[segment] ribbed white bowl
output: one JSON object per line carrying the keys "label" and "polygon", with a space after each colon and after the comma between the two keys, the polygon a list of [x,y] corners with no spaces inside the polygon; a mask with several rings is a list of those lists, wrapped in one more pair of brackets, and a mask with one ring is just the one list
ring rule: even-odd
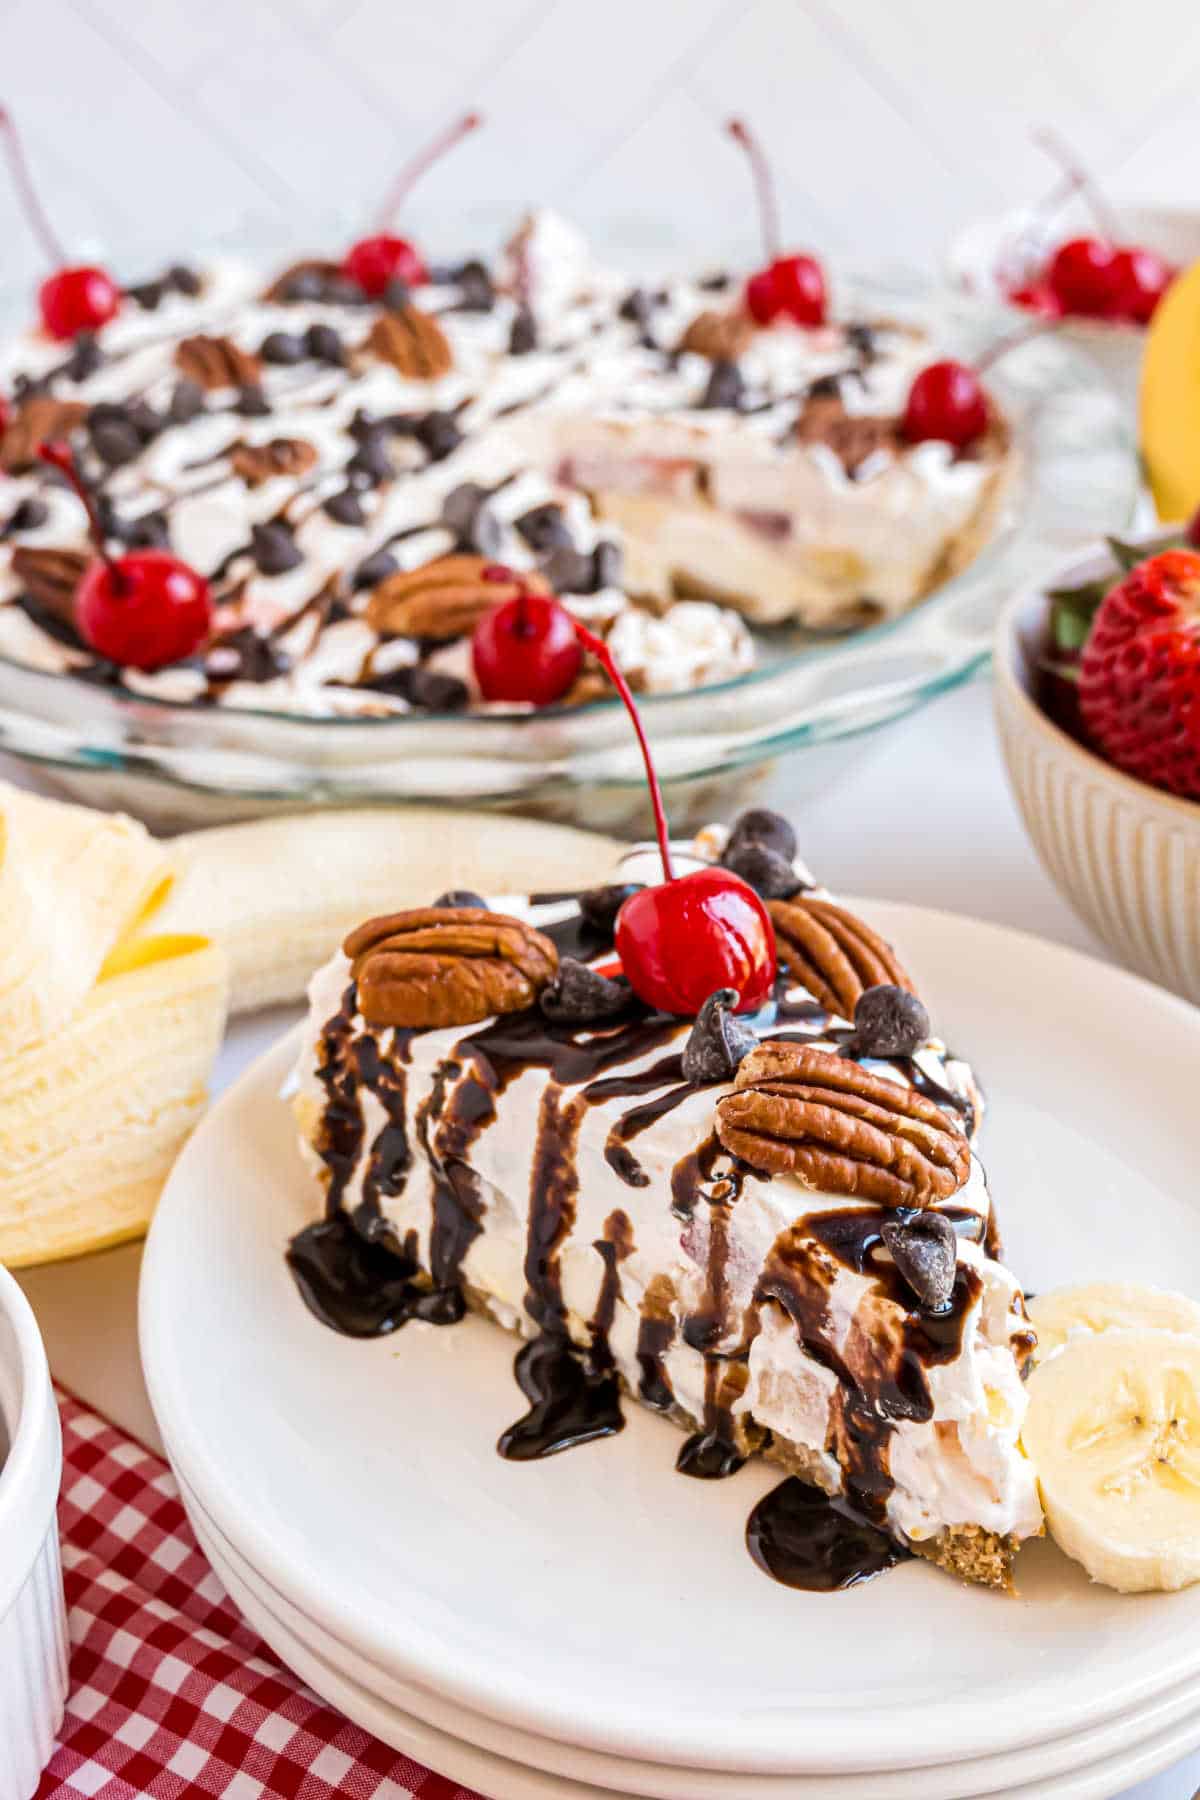
{"label": "ribbed white bowl", "polygon": [[0,1266],[0,1800],[29,1800],[50,1757],[62,1719],[67,1689],[67,1636],[56,1510],[62,1463],[60,1428],[46,1358],[34,1316],[16,1281]]}
{"label": "ribbed white bowl", "polygon": [[1010,782],[1039,856],[1065,897],[1108,947],[1130,967],[1200,1005],[1200,804],[1175,798],[1121,773],[1071,738],[1048,718],[1033,699],[1033,653],[1044,632],[1049,607],[1043,588],[1086,580],[1111,565],[1100,551],[1082,555],[1035,590],[1018,595],[1000,616],[995,643],[996,715]]}

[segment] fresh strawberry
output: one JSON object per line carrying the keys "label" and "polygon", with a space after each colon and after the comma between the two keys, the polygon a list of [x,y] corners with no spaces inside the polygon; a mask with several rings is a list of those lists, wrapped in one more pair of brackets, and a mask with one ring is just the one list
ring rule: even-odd
{"label": "fresh strawberry", "polygon": [[1083,722],[1093,743],[1108,759],[1126,772],[1183,797],[1200,799],[1200,553],[1170,549],[1133,568],[1104,598],[1097,611],[1080,663],[1079,701]]}

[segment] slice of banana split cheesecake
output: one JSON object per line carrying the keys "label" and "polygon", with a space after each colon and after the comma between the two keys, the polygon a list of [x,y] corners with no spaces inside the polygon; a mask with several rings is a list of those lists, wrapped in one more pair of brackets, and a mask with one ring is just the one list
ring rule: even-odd
{"label": "slice of banana split cheesecake", "polygon": [[1019,1446],[1032,1337],[1019,1284],[1003,1263],[984,1172],[973,1148],[983,1102],[969,1066],[949,1053],[896,954],[862,919],[812,882],[785,820],[759,810],[674,852],[669,880],[655,882],[650,852],[632,851],[608,888],[492,899],[461,893],[363,924],[315,977],[292,1097],[304,1154],[320,1190],[319,1216],[293,1239],[287,1257],[304,1301],[326,1325],[367,1338],[417,1319],[444,1326],[475,1310],[521,1336],[515,1375],[528,1406],[498,1440],[501,1455],[527,1461],[620,1431],[626,1398],[662,1413],[686,1433],[676,1465],[687,1476],[726,1477],[757,1453],[781,1465],[787,1478],[754,1509],[746,1536],[767,1572],[800,1587],[845,1587],[914,1551],[969,1581],[1009,1588],[1016,1547],[1043,1527],[1034,1472]]}

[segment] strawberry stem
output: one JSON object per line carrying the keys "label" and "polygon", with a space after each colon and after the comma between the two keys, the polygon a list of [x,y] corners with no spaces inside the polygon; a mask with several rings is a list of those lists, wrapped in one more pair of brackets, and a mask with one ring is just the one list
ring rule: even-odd
{"label": "strawberry stem", "polygon": [[86,511],[89,525],[89,532],[98,555],[108,570],[114,594],[125,592],[125,578],[118,563],[108,551],[103,529],[93,494],[80,475],[73,451],[65,441],[53,440],[39,444],[37,453],[40,460],[59,470],[67,479]]}
{"label": "strawberry stem", "polygon": [[780,255],[780,231],[778,201],[775,185],[766,157],[757,139],[742,120],[735,118],[728,122],[727,131],[745,150],[750,160],[757,197],[765,254],[768,261],[775,261]]}
{"label": "strawberry stem", "polygon": [[427,169],[459,142],[482,124],[482,114],[470,112],[442,131],[404,166],[389,192],[380,213],[379,230],[385,232],[414,186]]}
{"label": "strawberry stem", "polygon": [[50,223],[30,174],[21,139],[11,115],[6,107],[0,106],[0,130],[20,203],[52,270],[61,269],[66,263],[65,253]]}
{"label": "strawberry stem", "polygon": [[580,643],[599,661],[616,688],[632,722],[644,763],[651,801],[659,850],[666,882],[674,879],[667,822],[660,785],[638,709],[626,680],[607,645],[597,636],[576,620],[572,620],[574,628]]}

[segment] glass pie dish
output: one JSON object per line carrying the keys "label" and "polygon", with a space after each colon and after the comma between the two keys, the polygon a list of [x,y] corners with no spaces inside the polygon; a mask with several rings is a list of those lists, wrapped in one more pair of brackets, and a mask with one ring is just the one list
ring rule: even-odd
{"label": "glass pie dish", "polygon": [[[620,832],[646,826],[641,760],[616,698],[539,710],[351,718],[203,706],[140,696],[0,658],[0,749],[40,767],[61,786],[90,803],[122,806],[161,826],[208,823],[306,807],[418,801],[524,812]],[[754,628],[757,666],[734,678],[690,690],[644,696],[645,716],[678,830],[734,802],[780,754],[797,753],[797,787],[824,781],[850,752],[844,742],[898,717],[972,673],[986,659],[997,602],[1068,546],[1128,521],[1136,503],[1138,476],[1134,444],[1117,403],[1084,355],[1051,334],[1015,345],[988,371],[988,384],[1011,427],[1015,465],[989,538],[971,563],[902,617],[834,636],[794,627]],[[936,294],[926,283],[846,275],[837,281],[838,311],[920,326],[942,353],[975,360],[1009,331],[1010,315]],[[254,248],[265,270],[286,263],[290,254]],[[6,307],[8,323],[21,321],[29,303]]]}

